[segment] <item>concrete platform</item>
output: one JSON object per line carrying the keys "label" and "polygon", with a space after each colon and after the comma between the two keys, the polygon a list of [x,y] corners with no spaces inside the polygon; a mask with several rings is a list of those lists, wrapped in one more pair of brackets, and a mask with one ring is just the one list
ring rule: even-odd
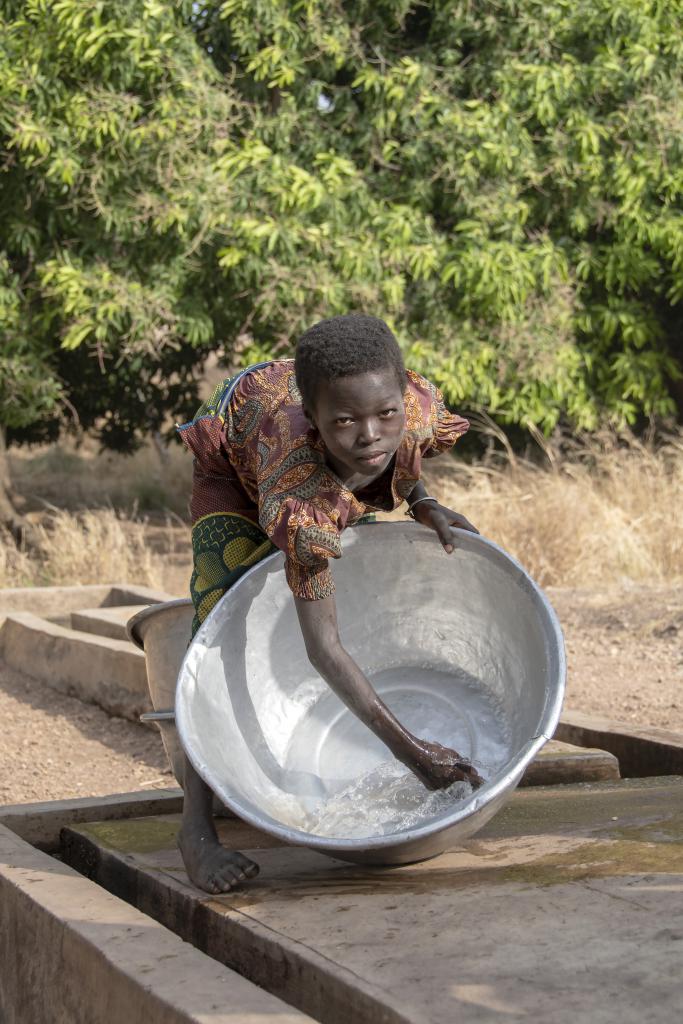
{"label": "concrete platform", "polygon": [[126,639],[125,622],[136,609],[170,599],[171,595],[144,587],[122,583],[97,586],[17,588],[0,590],[0,658],[9,666],[53,688],[85,701],[98,704],[107,712],[137,721],[141,713],[150,709],[144,654]]}
{"label": "concrete platform", "polygon": [[98,705],[110,713],[138,722],[140,713],[151,710],[144,654],[131,643],[69,629],[28,612],[18,612],[7,616],[0,630],[0,656],[9,666],[30,676],[61,692]]}
{"label": "concrete platform", "polygon": [[237,820],[218,823],[224,845],[251,853],[261,865],[261,876],[233,895],[210,897],[189,886],[174,843],[178,816],[165,815],[130,821],[80,825],[63,830],[63,856],[71,864],[211,956],[324,1024],[442,1024],[542,1020],[558,1024],[669,1024],[680,1017],[683,992],[683,779],[673,777],[520,790],[489,825],[459,850],[421,864],[391,869],[368,869],[339,862],[301,848],[287,847]]}

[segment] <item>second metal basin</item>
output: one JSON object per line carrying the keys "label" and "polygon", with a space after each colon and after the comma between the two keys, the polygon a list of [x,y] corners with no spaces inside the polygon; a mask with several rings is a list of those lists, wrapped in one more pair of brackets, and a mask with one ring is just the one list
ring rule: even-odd
{"label": "second metal basin", "polygon": [[[516,786],[527,764],[553,733],[559,717],[565,682],[565,657],[560,627],[549,603],[518,563],[486,539],[458,530],[456,553],[446,556],[432,533],[415,524],[380,523],[359,527],[345,534],[345,554],[334,566],[341,641],[403,724],[416,735],[452,746],[479,765],[487,783],[477,791],[440,794],[415,817],[410,802],[429,795],[411,775],[409,796],[388,750],[342,704],[308,662],[279,552],[253,567],[218,604],[195,637],[182,665],[176,695],[176,722],[188,756],[219,797],[241,817],[288,842],[301,843],[342,859],[371,863],[404,863],[438,854],[477,830],[493,815]],[[379,805],[370,784],[387,777],[390,799],[406,800],[408,810],[378,821]],[[355,815],[352,829],[337,816],[341,805]]]}
{"label": "second metal basin", "polygon": [[[179,671],[190,640],[194,608],[191,600],[187,598],[152,605],[138,612],[127,622],[127,632],[130,640],[145,653],[147,678],[150,696],[154,710],[172,713],[168,720],[157,721],[165,751],[172,770],[179,785],[183,785],[184,754],[172,716],[174,708],[176,683]],[[145,718],[155,718],[146,714]]]}

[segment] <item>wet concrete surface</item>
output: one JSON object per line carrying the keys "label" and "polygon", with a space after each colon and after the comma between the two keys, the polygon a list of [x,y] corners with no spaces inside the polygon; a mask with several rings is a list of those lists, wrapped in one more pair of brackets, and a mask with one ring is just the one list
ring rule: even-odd
{"label": "wet concrete surface", "polygon": [[223,844],[244,851],[261,865],[260,876],[237,892],[216,899],[189,885],[175,846],[176,815],[83,825],[63,831],[64,859],[209,954],[325,1024],[395,1022],[442,1024],[547,1019],[555,1022],[668,1022],[679,1018],[683,995],[683,778],[670,778],[522,789],[487,827],[458,849],[427,862],[393,869],[370,869],[343,863],[302,848],[288,847],[237,820],[218,822]]}

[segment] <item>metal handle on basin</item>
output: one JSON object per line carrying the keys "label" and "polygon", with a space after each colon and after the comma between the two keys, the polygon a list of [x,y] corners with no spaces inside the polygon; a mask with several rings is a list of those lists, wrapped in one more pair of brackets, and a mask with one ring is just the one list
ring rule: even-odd
{"label": "metal handle on basin", "polygon": [[154,711],[141,714],[139,717],[141,722],[150,721],[154,722],[159,721],[175,721],[175,711],[171,709]]}

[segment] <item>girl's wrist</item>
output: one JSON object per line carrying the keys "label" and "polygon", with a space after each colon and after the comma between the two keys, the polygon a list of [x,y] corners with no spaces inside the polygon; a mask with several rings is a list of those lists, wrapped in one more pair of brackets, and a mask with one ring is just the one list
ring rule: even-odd
{"label": "girl's wrist", "polygon": [[420,513],[431,505],[431,506],[438,505],[437,499],[431,496],[424,495],[417,498],[408,504],[405,514],[406,515],[415,520],[417,517],[414,510],[417,507]]}
{"label": "girl's wrist", "polygon": [[421,524],[430,528],[434,529],[434,514],[440,507],[439,502],[433,502],[420,504],[415,511],[414,516],[415,520]]}
{"label": "girl's wrist", "polygon": [[419,740],[410,733],[404,732],[403,737],[401,742],[396,744],[396,748],[391,751],[397,759],[411,770],[423,768],[425,761],[425,752]]}
{"label": "girl's wrist", "polygon": [[386,726],[389,722],[384,718],[385,728],[382,730],[383,734],[377,733],[397,760],[409,767],[415,765],[423,752],[417,739],[396,719],[389,712],[390,719],[390,726],[387,731]]}

